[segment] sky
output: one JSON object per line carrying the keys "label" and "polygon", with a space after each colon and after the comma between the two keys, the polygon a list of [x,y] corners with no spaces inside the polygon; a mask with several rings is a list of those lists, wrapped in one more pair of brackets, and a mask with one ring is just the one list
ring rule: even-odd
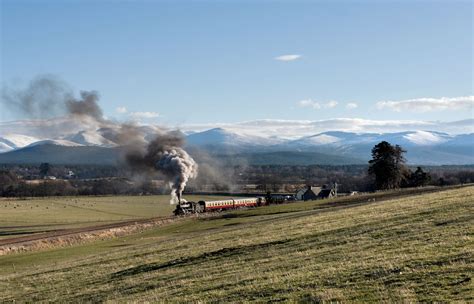
{"label": "sky", "polygon": [[[320,121],[346,118],[372,121],[453,121],[473,119],[473,2],[469,1],[107,1],[47,1],[1,0],[1,55],[0,79],[3,88],[22,88],[39,75],[53,75],[68,83],[78,96],[80,90],[95,90],[99,92],[105,116],[124,120],[129,119],[174,126],[223,124],[259,120],[272,121]],[[0,122],[26,118],[0,104]]]}

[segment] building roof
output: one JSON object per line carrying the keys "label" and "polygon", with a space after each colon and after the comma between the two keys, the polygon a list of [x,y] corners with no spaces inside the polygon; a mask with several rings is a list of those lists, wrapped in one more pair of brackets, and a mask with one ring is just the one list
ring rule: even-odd
{"label": "building roof", "polygon": [[333,189],[323,189],[319,192],[318,197],[322,198],[326,198],[331,196],[335,194],[334,193]]}

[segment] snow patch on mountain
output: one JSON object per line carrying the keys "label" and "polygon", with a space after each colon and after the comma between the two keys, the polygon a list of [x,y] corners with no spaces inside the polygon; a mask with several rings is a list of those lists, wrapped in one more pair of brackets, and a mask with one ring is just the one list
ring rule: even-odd
{"label": "snow patch on mountain", "polygon": [[68,140],[60,139],[48,139],[46,140],[42,140],[38,141],[26,146],[27,147],[31,147],[41,145],[46,145],[46,144],[62,146],[67,146],[71,147],[78,146],[85,146]]}
{"label": "snow patch on mountain", "polygon": [[8,152],[12,150],[14,150],[14,148],[10,146],[5,143],[0,141],[0,153]]}
{"label": "snow patch on mountain", "polygon": [[233,131],[227,130],[223,128],[216,128],[205,131],[191,134],[186,137],[187,144],[192,145],[200,146],[221,145],[233,146],[244,145],[255,145],[259,146],[266,145],[272,145],[281,142],[281,140],[277,138],[272,137],[268,138],[252,135],[241,133],[237,133]]}
{"label": "snow patch on mountain", "polygon": [[98,132],[94,130],[95,131],[81,131],[73,135],[65,137],[64,139],[68,141],[76,143],[81,145],[92,146],[93,146],[113,147],[117,145],[112,141],[104,137]]}
{"label": "snow patch on mountain", "polygon": [[7,134],[0,137],[0,153],[6,152],[27,146],[28,145],[38,141],[39,139],[34,137],[18,134]]}
{"label": "snow patch on mountain", "polygon": [[418,145],[432,145],[439,144],[445,142],[449,140],[447,134],[438,133],[434,132],[422,131],[417,131],[404,135],[404,139],[405,138],[411,142]]}
{"label": "snow patch on mountain", "polygon": [[2,142],[14,148],[18,148],[26,146],[30,144],[39,140],[39,139],[35,137],[18,134],[7,134],[0,137],[0,142]]}
{"label": "snow patch on mountain", "polygon": [[341,141],[341,139],[335,136],[333,136],[325,134],[317,134],[317,135],[306,137],[305,138],[301,140],[301,143],[313,145],[320,145],[333,144],[337,143]]}

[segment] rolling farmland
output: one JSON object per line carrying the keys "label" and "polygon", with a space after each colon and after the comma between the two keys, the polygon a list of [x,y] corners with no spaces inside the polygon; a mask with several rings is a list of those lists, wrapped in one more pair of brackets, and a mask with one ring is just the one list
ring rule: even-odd
{"label": "rolling farmland", "polygon": [[[161,217],[170,216],[175,207],[169,204],[169,195],[160,195],[156,196],[134,196],[70,197],[33,198],[25,199],[0,199],[0,240],[10,238],[54,231],[61,229],[67,229],[114,223],[129,220],[136,220],[153,217]],[[190,200],[197,199],[218,199],[223,198],[218,196],[201,196],[197,197],[192,195],[185,197]]]}
{"label": "rolling farmland", "polygon": [[272,206],[226,213],[209,218],[192,218],[127,236],[69,247],[0,256],[0,300],[25,302],[46,301],[78,302],[89,301],[150,301],[193,302],[300,301],[472,301],[473,245],[474,186],[437,192],[382,198],[378,194],[358,200],[347,198]]}

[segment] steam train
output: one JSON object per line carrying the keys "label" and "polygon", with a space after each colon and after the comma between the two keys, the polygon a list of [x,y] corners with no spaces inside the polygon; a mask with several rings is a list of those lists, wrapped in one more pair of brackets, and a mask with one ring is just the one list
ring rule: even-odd
{"label": "steam train", "polygon": [[188,202],[182,199],[174,211],[174,215],[182,215],[207,212],[220,211],[250,207],[255,207],[267,205],[267,200],[263,197],[256,197],[252,198],[248,198],[230,199],[224,200]]}

